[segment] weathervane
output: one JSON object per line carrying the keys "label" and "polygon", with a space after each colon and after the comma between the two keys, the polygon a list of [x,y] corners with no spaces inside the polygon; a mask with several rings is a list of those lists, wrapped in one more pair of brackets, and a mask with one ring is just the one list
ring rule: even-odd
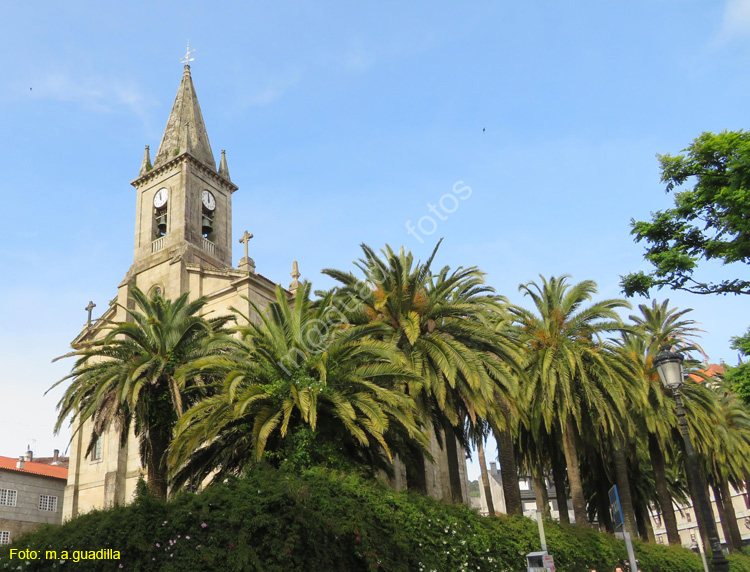
{"label": "weathervane", "polygon": [[189,65],[189,62],[194,61],[195,58],[189,57],[197,50],[191,50],[189,45],[189,41],[188,39],[187,47],[187,51],[185,55],[180,61],[186,65]]}

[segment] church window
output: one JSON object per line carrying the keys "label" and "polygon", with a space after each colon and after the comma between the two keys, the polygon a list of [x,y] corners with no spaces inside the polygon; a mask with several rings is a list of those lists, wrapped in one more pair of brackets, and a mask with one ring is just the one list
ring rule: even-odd
{"label": "church window", "polygon": [[5,489],[0,489],[0,505],[9,506],[16,506],[17,498],[17,490]]}
{"label": "church window", "polygon": [[149,298],[151,298],[156,295],[163,297],[165,296],[165,290],[163,286],[158,284],[154,285],[153,285],[149,291]]}
{"label": "church window", "polygon": [[686,511],[686,516],[687,522],[692,522],[692,516],[690,512],[688,511]]}
{"label": "church window", "polygon": [[92,451],[92,460],[96,461],[101,460],[102,456],[102,438],[100,435],[96,440],[94,447]]}
{"label": "church window", "polygon": [[10,544],[10,532],[8,531],[0,531],[0,545],[5,545]]}
{"label": "church window", "polygon": [[50,495],[40,495],[39,506],[39,510],[45,511],[56,512],[57,510],[57,505],[58,497]]}

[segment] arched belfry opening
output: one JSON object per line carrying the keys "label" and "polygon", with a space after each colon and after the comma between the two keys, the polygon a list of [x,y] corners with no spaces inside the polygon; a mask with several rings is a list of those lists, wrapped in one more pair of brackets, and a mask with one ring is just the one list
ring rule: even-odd
{"label": "arched belfry opening", "polygon": [[167,234],[169,192],[167,188],[163,187],[155,193],[153,203],[153,219],[154,239],[161,238]]}
{"label": "arched belfry opening", "polygon": [[215,243],[214,228],[214,220],[216,205],[216,200],[213,194],[210,190],[206,189],[202,191],[201,202],[201,208],[202,212],[201,221],[201,230],[203,238]]}

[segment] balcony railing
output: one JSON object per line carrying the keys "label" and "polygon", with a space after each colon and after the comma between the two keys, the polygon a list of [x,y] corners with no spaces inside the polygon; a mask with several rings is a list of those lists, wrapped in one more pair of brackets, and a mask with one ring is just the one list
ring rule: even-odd
{"label": "balcony railing", "polygon": [[214,243],[211,242],[211,241],[204,237],[202,237],[202,249],[207,252],[213,255],[215,255],[216,251],[216,247]]}
{"label": "balcony railing", "polygon": [[166,241],[166,236],[162,236],[152,242],[152,253],[155,253],[161,250],[165,247]]}

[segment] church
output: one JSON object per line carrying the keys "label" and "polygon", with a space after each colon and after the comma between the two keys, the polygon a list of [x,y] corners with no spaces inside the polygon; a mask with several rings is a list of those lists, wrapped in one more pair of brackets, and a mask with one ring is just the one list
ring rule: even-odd
{"label": "church", "polygon": [[[204,311],[214,316],[229,314],[229,307],[235,307],[248,316],[254,315],[250,301],[262,309],[275,298],[276,283],[255,272],[255,263],[248,255],[248,242],[252,236],[245,231],[238,241],[244,244],[244,255],[235,269],[232,259],[232,195],[239,188],[231,181],[226,155],[222,149],[218,168],[208,137],[192,78],[190,66],[186,63],[176,97],[153,163],[147,145],[138,176],[131,184],[136,189],[134,261],[118,288],[116,296],[98,320],[89,323],[73,341],[74,345],[104,337],[107,324],[128,321],[126,308],[133,308],[129,293],[134,285],[148,294],[157,289],[166,298],[175,298],[188,291],[193,299],[204,295],[208,301]],[[91,432],[88,424],[74,434],[70,449],[69,471],[63,506],[63,521],[92,510],[130,503],[139,479],[146,471],[141,465],[138,443],[132,434],[125,446],[121,446],[118,433],[112,429],[101,437],[90,454],[85,455]],[[432,438],[432,454],[436,463],[426,465],[427,491],[436,498],[450,498],[447,457]],[[459,464],[465,499],[468,503],[466,464],[459,446]],[[395,488],[405,488],[405,470],[398,462],[392,484]],[[290,295],[297,289],[299,274],[295,262],[289,287]]]}

